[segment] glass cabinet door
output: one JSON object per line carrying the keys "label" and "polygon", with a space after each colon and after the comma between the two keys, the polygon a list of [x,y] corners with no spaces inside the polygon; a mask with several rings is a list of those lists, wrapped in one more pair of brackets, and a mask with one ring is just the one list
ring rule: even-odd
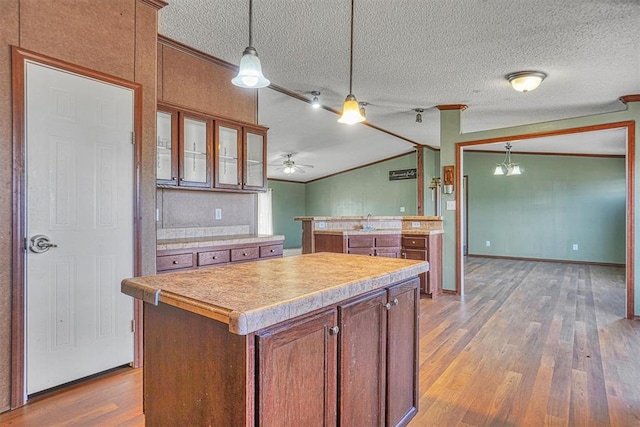
{"label": "glass cabinet door", "polygon": [[157,115],[156,159],[156,178],[159,184],[164,184],[177,185],[177,180],[177,112],[163,111],[158,110]]}
{"label": "glass cabinet door", "polygon": [[240,140],[242,133],[240,127],[225,123],[216,123],[216,142],[217,144],[215,156],[215,173],[216,177],[215,182],[215,186],[221,188],[240,188],[240,156],[241,152],[240,147]]}
{"label": "glass cabinet door", "polygon": [[209,166],[210,162],[209,126],[207,120],[184,116],[183,119],[183,128],[181,146],[181,174],[180,185],[204,186],[208,186],[210,182],[210,170]]}
{"label": "glass cabinet door", "polygon": [[245,188],[261,189],[265,187],[265,135],[262,131],[250,129],[245,129],[245,144],[244,167],[244,180],[243,184]]}

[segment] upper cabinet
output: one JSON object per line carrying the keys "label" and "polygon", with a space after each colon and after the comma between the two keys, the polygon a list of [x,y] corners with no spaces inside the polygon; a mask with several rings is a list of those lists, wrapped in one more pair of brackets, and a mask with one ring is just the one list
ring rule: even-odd
{"label": "upper cabinet", "polygon": [[156,145],[157,157],[156,161],[157,171],[156,176],[158,184],[162,184],[177,185],[178,169],[178,112],[171,109],[157,110],[157,132]]}
{"label": "upper cabinet", "polygon": [[266,189],[266,128],[229,121],[183,111],[159,105],[157,115],[157,184],[163,185],[244,191],[260,191]]}
{"label": "upper cabinet", "polygon": [[178,185],[204,187],[211,187],[211,122],[205,118],[192,116],[181,113],[181,129],[179,165],[179,181]]}
{"label": "upper cabinet", "polygon": [[242,188],[241,179],[242,131],[242,127],[228,122],[216,121],[216,140],[214,172],[215,176],[215,186],[218,188],[225,188],[238,189]]}
{"label": "upper cabinet", "polygon": [[257,190],[265,189],[266,180],[265,179],[266,174],[265,170],[266,150],[266,131],[255,128],[245,127],[243,131],[243,160],[243,188]]}

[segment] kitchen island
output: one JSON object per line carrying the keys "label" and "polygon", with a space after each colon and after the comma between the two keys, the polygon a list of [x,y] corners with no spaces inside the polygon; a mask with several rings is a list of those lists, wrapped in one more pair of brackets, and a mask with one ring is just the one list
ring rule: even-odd
{"label": "kitchen island", "polygon": [[417,364],[419,301],[417,276],[428,270],[428,263],[401,259],[375,259],[371,257],[326,253],[318,253],[198,270],[128,279],[122,281],[122,292],[144,300],[144,406],[147,425],[404,425],[416,414],[418,402]]}

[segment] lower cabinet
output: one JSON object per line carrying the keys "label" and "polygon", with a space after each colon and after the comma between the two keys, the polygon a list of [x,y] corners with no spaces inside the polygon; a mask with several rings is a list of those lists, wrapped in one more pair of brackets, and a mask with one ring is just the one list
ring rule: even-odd
{"label": "lower cabinet", "polygon": [[429,262],[429,271],[420,275],[421,285],[422,292],[431,297],[436,296],[442,293],[442,234],[431,234],[427,236],[418,236],[404,235],[402,238],[402,257],[406,259],[419,260],[425,260]]}
{"label": "lower cabinet", "polygon": [[417,412],[418,402],[418,326],[419,308],[418,279],[414,279],[339,305],[334,309],[256,334],[257,368],[257,424],[263,426],[308,426],[315,425],[334,426],[389,426],[406,425]]}
{"label": "lower cabinet", "polygon": [[271,242],[263,244],[251,244],[231,245],[211,247],[191,247],[179,249],[163,250],[157,251],[156,264],[156,271],[158,273],[207,267],[213,267],[226,264],[251,261],[270,258],[281,257],[283,253],[283,243],[276,243]]}
{"label": "lower cabinet", "polygon": [[146,426],[179,425],[250,426],[367,426],[404,426],[413,418],[418,408],[418,363],[419,281],[417,277],[247,335],[237,335],[230,333],[226,324],[162,303],[157,306],[144,303],[144,405]]}

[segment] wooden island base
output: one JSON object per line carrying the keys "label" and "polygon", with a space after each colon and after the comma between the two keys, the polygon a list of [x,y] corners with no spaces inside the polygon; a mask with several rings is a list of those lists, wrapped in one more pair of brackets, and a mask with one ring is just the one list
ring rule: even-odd
{"label": "wooden island base", "polygon": [[[177,273],[123,280],[123,291],[144,298],[144,409],[147,425],[254,426],[387,426],[406,425],[418,411],[418,383],[419,274],[429,268],[426,263],[404,260],[377,261],[371,257],[337,254],[313,254],[226,267],[206,272]],[[309,281],[297,287],[288,285],[284,278],[279,287],[263,290],[265,296],[301,294],[275,306],[265,300],[263,309],[247,307],[243,312],[228,310],[230,320],[235,314],[248,322],[226,323],[218,318],[225,308],[211,302],[231,298],[210,282],[226,283],[231,273],[246,273],[252,270],[270,275],[287,270],[292,281],[306,277]],[[307,304],[333,297],[334,301],[280,321],[269,323],[264,319],[287,308],[293,312],[295,304]],[[326,274],[327,282],[320,291],[311,289],[320,286],[312,273],[301,275],[290,270],[319,261],[335,274]],[[150,283],[158,284],[155,300]],[[342,276],[343,285],[336,285],[337,276]],[[171,286],[172,278],[180,285]],[[345,295],[343,299],[334,299],[338,295]],[[256,330],[251,326],[264,325]]]}

